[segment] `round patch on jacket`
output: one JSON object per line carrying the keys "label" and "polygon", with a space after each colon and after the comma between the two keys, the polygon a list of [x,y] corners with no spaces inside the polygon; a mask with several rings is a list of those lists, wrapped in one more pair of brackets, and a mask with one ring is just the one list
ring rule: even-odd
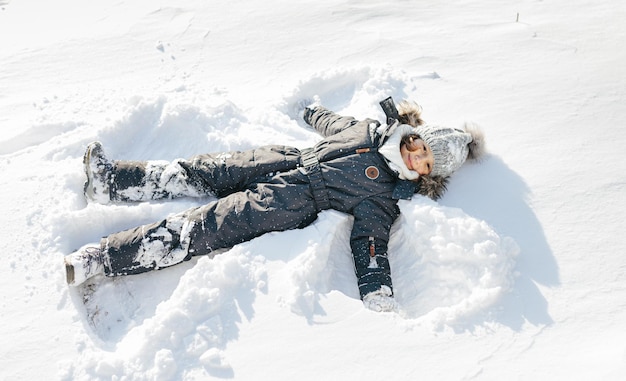
{"label": "round patch on jacket", "polygon": [[378,168],[374,166],[370,166],[366,168],[365,173],[368,178],[374,180],[378,178],[380,173],[379,172]]}

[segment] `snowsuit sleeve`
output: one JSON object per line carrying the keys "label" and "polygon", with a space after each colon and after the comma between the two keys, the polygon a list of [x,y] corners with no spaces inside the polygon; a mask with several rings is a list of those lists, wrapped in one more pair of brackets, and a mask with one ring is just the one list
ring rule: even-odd
{"label": "snowsuit sleeve", "polygon": [[393,291],[390,267],[387,254],[387,250],[391,226],[401,212],[394,201],[390,203],[390,199],[382,197],[371,197],[359,203],[353,210],[354,222],[351,234],[350,242],[361,299],[370,292],[379,290],[382,286],[386,286]]}
{"label": "snowsuit sleeve", "polygon": [[[365,176],[365,169],[371,167],[381,171],[386,164],[381,160],[377,153],[369,153],[371,161],[365,161],[366,156],[353,157],[354,162],[350,169],[343,168],[342,175],[356,180],[349,186],[357,188],[362,187],[372,190],[372,194],[363,198],[356,203],[350,209],[345,211],[353,215],[354,219],[350,240],[350,244],[361,298],[370,293],[379,290],[384,286],[392,290],[392,284],[390,267],[387,255],[387,250],[391,226],[400,214],[397,204],[397,199],[393,197],[393,189],[381,190],[379,194],[373,191],[374,183]],[[371,119],[367,119],[360,121],[352,117],[342,116],[320,106],[305,109],[304,120],[326,138],[332,135],[341,136],[331,144],[334,152],[340,152],[337,147],[342,144],[343,152],[354,152],[355,146],[377,148],[377,143],[372,126],[378,127],[380,123]],[[370,134],[368,139],[359,141],[364,134]],[[354,134],[342,134],[351,128]],[[327,156],[336,157],[333,152]],[[319,145],[325,148],[329,145]]]}
{"label": "snowsuit sleeve", "polygon": [[314,108],[306,108],[303,117],[306,123],[310,125],[318,131],[324,137],[330,136],[338,133],[350,127],[359,122],[359,121],[352,117],[348,116],[342,116],[331,111],[321,106],[318,106]]}

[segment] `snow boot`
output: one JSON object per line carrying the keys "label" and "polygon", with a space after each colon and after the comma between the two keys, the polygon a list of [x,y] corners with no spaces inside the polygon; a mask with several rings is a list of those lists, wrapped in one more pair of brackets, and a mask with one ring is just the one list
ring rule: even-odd
{"label": "snow boot", "polygon": [[89,246],[84,246],[84,247],[75,252],[64,257],[64,261],[66,272],[66,280],[69,286],[77,286],[81,284],[86,280],[98,274],[104,274],[104,264],[102,252],[99,247]]}
{"label": "snow boot", "polygon": [[84,185],[84,192],[85,198],[89,201],[105,204],[110,203],[110,184],[113,165],[111,161],[106,158],[102,146],[100,142],[93,142],[88,145],[83,160],[84,169],[87,179]]}

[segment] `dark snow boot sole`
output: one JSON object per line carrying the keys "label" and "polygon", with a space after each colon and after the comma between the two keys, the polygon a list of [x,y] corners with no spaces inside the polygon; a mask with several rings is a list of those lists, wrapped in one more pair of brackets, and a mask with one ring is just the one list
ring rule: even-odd
{"label": "dark snow boot sole", "polygon": [[68,262],[67,258],[64,258],[65,269],[66,273],[66,281],[68,285],[73,285],[75,277],[74,272],[74,266],[70,263]]}

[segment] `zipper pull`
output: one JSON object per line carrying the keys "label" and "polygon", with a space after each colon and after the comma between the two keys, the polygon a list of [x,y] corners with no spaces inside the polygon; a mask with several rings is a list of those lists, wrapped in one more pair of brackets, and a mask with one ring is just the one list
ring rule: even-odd
{"label": "zipper pull", "polygon": [[374,258],[376,254],[375,251],[375,246],[374,237],[369,237],[369,247],[370,257]]}

